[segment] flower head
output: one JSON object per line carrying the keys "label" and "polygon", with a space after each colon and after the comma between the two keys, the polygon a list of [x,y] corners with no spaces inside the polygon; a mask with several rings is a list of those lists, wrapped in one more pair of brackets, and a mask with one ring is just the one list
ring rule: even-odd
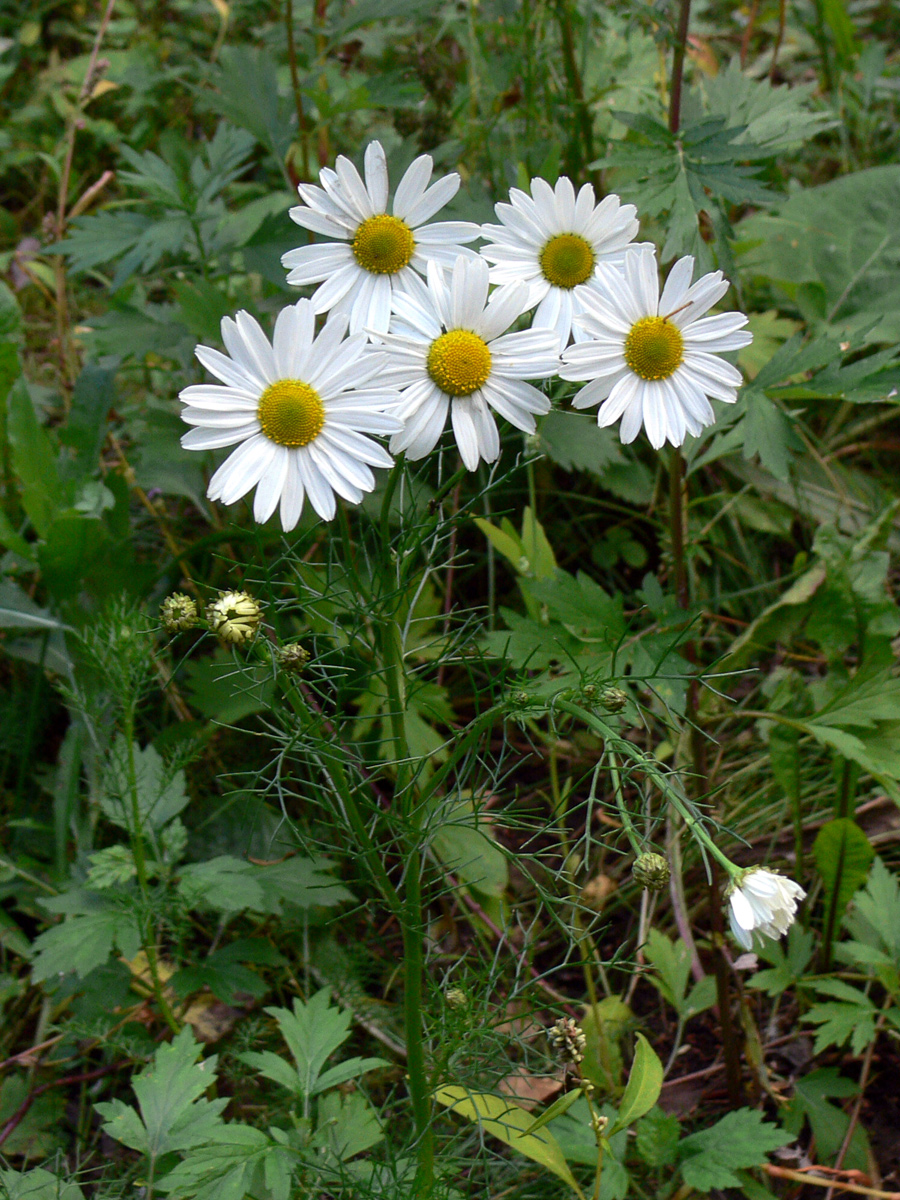
{"label": "flower head", "polygon": [[461,244],[479,237],[479,227],[473,223],[456,221],[426,224],[457,192],[461,177],[453,172],[429,186],[434,164],[431,157],[423,154],[410,165],[396,189],[390,214],[388,210],[389,183],[385,154],[380,142],[372,141],[365,151],[365,183],[350,160],[339,155],[334,169],[323,168],[320,173],[321,187],[302,183],[297,187],[304,204],[290,209],[290,217],[300,226],[338,241],[301,246],[284,254],[282,264],[289,269],[288,283],[300,286],[322,282],[312,298],[316,314],[334,309],[349,314],[351,334],[368,327],[378,333],[388,330],[393,291],[406,290],[417,272],[424,274],[429,261],[451,266],[458,255],[466,253]]}
{"label": "flower head", "polygon": [[603,428],[622,418],[620,437],[625,444],[634,440],[643,424],[654,449],[667,442],[680,447],[687,433],[696,436],[716,419],[708,397],[734,404],[741,381],[740,371],[716,355],[748,345],[753,336],[742,329],[748,318],[739,312],[702,317],[727,291],[728,283],[719,271],[707,274],[691,286],[694,260],[688,255],[673,266],[660,297],[655,258],[651,250],[638,249],[626,252],[624,275],[606,266],[598,267],[598,289],[583,296],[584,314],[576,319],[590,339],[565,351],[560,376],[572,380],[591,380],[572,401],[575,408],[585,408],[601,402],[597,423]]}
{"label": "flower head", "polygon": [[752,949],[753,932],[759,932],[773,939],[777,939],[787,933],[795,918],[798,902],[805,898],[806,892],[793,880],[762,868],[752,868],[737,875],[728,893],[730,908],[729,916],[732,933],[744,949]]}
{"label": "flower head", "polygon": [[637,857],[632,867],[632,874],[635,881],[644,889],[655,892],[663,891],[668,884],[671,873],[669,864],[665,857],[653,852],[644,852]]}
{"label": "flower head", "polygon": [[271,345],[258,324],[246,311],[222,320],[222,335],[229,357],[204,345],[196,348],[197,357],[225,386],[202,383],[182,390],[183,420],[197,427],[182,437],[182,447],[203,450],[239,444],[211,478],[207,495],[230,505],[255,486],[254,518],[261,523],[269,518],[280,502],[281,524],[286,532],[296,526],[306,497],[322,519],[330,520],[335,514],[335,493],[355,504],[376,485],[371,466],[390,467],[393,462],[385,449],[364,435],[395,433],[401,423],[385,411],[396,402],[396,393],[372,384],[384,361],[361,333],[344,339],[347,317],[332,318],[316,338],[314,306],[306,299],[279,312]]}
{"label": "flower head", "polygon": [[548,1040],[563,1060],[577,1065],[583,1061],[586,1044],[586,1037],[581,1027],[571,1018],[559,1018],[548,1034]]}
{"label": "flower head", "polygon": [[597,205],[593,187],[586,183],[576,194],[571,180],[563,175],[552,189],[541,177],[531,180],[531,196],[519,189],[510,189],[510,204],[498,203],[494,208],[501,225],[484,224],[481,234],[490,241],[480,251],[491,264],[490,281],[501,285],[522,279],[530,285],[528,308],[538,305],[532,326],[556,330],[560,350],[564,349],[573,333],[577,342],[588,336],[573,321],[573,316],[584,312],[583,296],[597,287],[598,269],[605,262],[621,269],[625,248],[632,244],[638,229],[635,205],[622,205],[617,195],[609,194]]}
{"label": "flower head", "polygon": [[310,652],[298,642],[284,644],[275,650],[276,661],[280,669],[288,674],[301,674],[310,660]]}
{"label": "flower head", "polygon": [[174,593],[164,599],[160,607],[160,619],[163,626],[169,634],[174,634],[194,628],[199,623],[199,614],[196,602],[190,597],[181,593]]}
{"label": "flower head", "polygon": [[224,645],[238,645],[251,641],[255,636],[262,618],[262,609],[256,600],[245,591],[227,591],[220,593],[218,597],[207,605],[205,614],[211,630]]}
{"label": "flower head", "polygon": [[402,389],[396,415],[405,422],[403,431],[391,437],[391,451],[405,451],[412,460],[424,457],[438,441],[449,414],[464,466],[474,471],[480,459],[493,463],[501,451],[494,411],[528,434],[535,430],[534,414],[550,411],[550,400],[525,380],[552,376],[559,366],[556,337],[548,330],[533,330],[509,334],[504,331],[524,312],[528,291],[522,283],[499,289],[488,299],[488,265],[484,260],[459,258],[447,278],[437,264],[428,264],[427,286],[417,281],[409,293],[394,295],[395,322],[382,340],[388,358],[380,380]]}

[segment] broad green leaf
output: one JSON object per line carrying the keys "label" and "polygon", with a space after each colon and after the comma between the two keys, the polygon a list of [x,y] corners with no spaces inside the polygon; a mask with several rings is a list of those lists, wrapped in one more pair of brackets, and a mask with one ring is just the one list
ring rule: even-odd
{"label": "broad green leaf", "polygon": [[0,578],[0,628],[15,628],[47,632],[64,630],[68,628],[55,618],[45,609],[36,604],[23,590],[10,580]]}
{"label": "broad green leaf", "polygon": [[869,341],[897,342],[900,338],[900,282],[896,268],[900,262],[900,228],[895,218],[900,202],[900,166],[893,163],[850,173],[817,187],[796,190],[778,206],[778,216],[759,212],[741,223],[738,236],[753,247],[743,257],[744,269],[779,282],[786,294],[796,297],[800,283],[817,283],[823,290],[824,312],[817,324],[837,330],[859,330],[869,326],[866,336]]}
{"label": "broad green leaf", "polygon": [[533,1134],[567,1111],[583,1094],[580,1089],[575,1088],[562,1094],[523,1131],[527,1134]]}
{"label": "broad green leaf", "polygon": [[865,882],[875,853],[864,832],[849,817],[829,821],[819,832],[812,848],[817,867],[824,884],[826,897],[831,897],[837,887],[835,911],[839,918],[852,897]]}
{"label": "broad green leaf", "polygon": [[7,427],[13,467],[21,483],[22,504],[37,533],[44,536],[62,503],[62,488],[60,483],[54,449],[47,433],[38,421],[32,401],[23,379],[19,379],[10,390],[7,399]]}
{"label": "broad green leaf", "polygon": [[432,841],[432,849],[445,868],[456,876],[460,883],[488,896],[502,897],[509,881],[506,858],[493,839],[488,825],[480,820],[469,802],[463,801],[451,806],[445,804],[440,811]]}
{"label": "broad green leaf", "polygon": [[10,1169],[0,1169],[0,1193],[4,1200],[84,1200],[83,1192],[77,1182],[64,1180],[44,1168],[37,1167],[21,1172]]}
{"label": "broad green leaf", "polygon": [[531,1159],[553,1173],[580,1195],[580,1190],[557,1142],[546,1128],[534,1135],[526,1132],[533,1119],[529,1112],[505,1099],[489,1094],[470,1092],[459,1085],[440,1088],[435,1094],[435,1099],[450,1110],[478,1124],[487,1132],[501,1140],[512,1149]]}
{"label": "broad green leaf", "polygon": [[596,1005],[586,1006],[580,1021],[586,1042],[582,1072],[595,1086],[608,1093],[617,1093],[620,1087],[623,1073],[622,1042],[634,1019],[634,1012],[618,996],[607,996]]}
{"label": "broad green leaf", "polygon": [[371,1148],[383,1139],[383,1131],[376,1112],[365,1096],[358,1092],[345,1095],[336,1090],[321,1097],[318,1103],[316,1139],[321,1148],[326,1148],[339,1161],[344,1162]]}
{"label": "broad green leaf", "polygon": [[[795,1136],[800,1136],[805,1120],[809,1121],[815,1139],[818,1161],[831,1163],[842,1146],[850,1121],[849,1115],[837,1104],[830,1103],[831,1099],[844,1100],[858,1094],[858,1085],[844,1076],[834,1067],[816,1069],[795,1079],[792,1099],[781,1112],[785,1128]],[[867,1161],[867,1139],[864,1131],[858,1123],[844,1165],[850,1169],[865,1169]]]}
{"label": "broad green leaf", "polygon": [[659,1107],[654,1107],[636,1123],[636,1147],[639,1155],[646,1164],[652,1167],[669,1167],[676,1160],[681,1127],[678,1118],[664,1112]]}
{"label": "broad green leaf", "polygon": [[660,1060],[642,1033],[636,1033],[636,1042],[635,1053],[627,1084],[619,1106],[618,1120],[610,1130],[608,1136],[627,1128],[635,1121],[649,1111],[656,1103],[660,1094],[663,1080],[663,1067]]}
{"label": "broad green leaf", "polygon": [[188,865],[182,868],[177,889],[189,906],[211,908],[224,913],[235,913],[245,909],[260,911],[264,906],[263,891],[256,877],[256,868],[251,864],[227,855],[221,855],[207,861]]}

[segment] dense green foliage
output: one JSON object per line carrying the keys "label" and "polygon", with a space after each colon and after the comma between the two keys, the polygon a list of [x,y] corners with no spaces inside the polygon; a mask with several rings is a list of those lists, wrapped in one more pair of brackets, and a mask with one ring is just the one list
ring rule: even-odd
{"label": "dense green foliage", "polygon": [[[685,1],[475,0],[104,0],[0,2],[0,1195],[33,1199],[289,1200],[293,1197],[645,1197],[822,1195],[823,1168],[875,1188],[900,1188],[896,1079],[900,1030],[900,688],[895,557],[900,541],[896,416],[900,371],[900,22],[893,6],[869,0],[735,6],[695,0],[685,46],[677,27]],[[271,330],[277,311],[296,300],[279,259],[307,237],[287,216],[299,183],[378,138],[395,181],[421,152],[464,181],[440,219],[489,222],[510,188],[564,175],[633,204],[665,268],[685,253],[732,281],[724,307],[747,312],[754,342],[733,355],[747,382],[704,435],[658,452],[571,408],[577,384],[543,381],[553,407],[530,436],[502,423],[499,462],[461,471],[450,434],[435,454],[381,474],[375,491],[325,523],[308,504],[291,532],[205,497],[221,453],[183,450],[178,392],[205,379],[194,345],[221,346],[220,319],[244,308]],[[785,939],[758,937],[747,955],[726,934],[730,870],[765,865],[796,879],[809,895]],[[177,631],[158,616],[172,592],[192,611],[235,589],[259,602],[245,640],[199,618]]]}

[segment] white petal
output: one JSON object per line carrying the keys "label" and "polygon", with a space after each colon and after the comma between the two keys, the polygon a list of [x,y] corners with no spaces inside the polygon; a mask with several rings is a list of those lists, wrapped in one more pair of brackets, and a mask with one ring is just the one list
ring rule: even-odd
{"label": "white petal", "polygon": [[456,194],[460,185],[460,176],[454,172],[435,182],[407,211],[404,220],[415,230],[430,219],[434,215]]}
{"label": "white petal", "polygon": [[455,438],[463,463],[470,472],[476,470],[481,456],[481,448],[478,433],[471,409],[471,400],[457,398],[451,402],[451,418]]}
{"label": "white petal", "polygon": [[476,319],[472,327],[473,331],[487,342],[492,342],[507,330],[525,311],[528,298],[528,290],[525,284],[511,284],[499,288],[491,295],[483,312]]}
{"label": "white petal", "polygon": [[239,332],[251,361],[255,364],[257,372],[266,383],[274,382],[278,378],[276,370],[272,347],[258,323],[248,312],[241,310],[236,313],[235,321]]}
{"label": "white petal", "polygon": [[254,519],[259,523],[263,523],[269,519],[277,506],[282,494],[287,476],[291,453],[284,447],[279,446],[269,468],[263,473],[257,486],[254,501]]}
{"label": "white petal", "polygon": [[304,447],[298,450],[296,458],[296,466],[307,495],[312,506],[321,518],[325,520],[333,519],[336,509],[335,497],[333,491],[321,474]]}
{"label": "white petal", "polygon": [[379,141],[373,141],[366,148],[364,159],[364,165],[367,189],[372,208],[375,213],[386,213],[388,198],[388,174],[385,153]]}
{"label": "white petal", "polygon": [[233,503],[256,485],[264,472],[275,457],[277,445],[260,432],[243,442],[225,461],[214,474],[210,481],[207,494],[210,499],[218,500],[227,505]]}
{"label": "white petal", "polygon": [[407,169],[396,189],[393,205],[393,215],[406,221],[410,209],[422,196],[431,178],[433,167],[433,159],[428,155],[422,155],[415,159]]}
{"label": "white petal", "polygon": [[[354,211],[358,212],[362,220],[368,219],[379,211],[373,207],[370,197],[356,168],[350,160],[343,155],[339,155],[336,160],[334,170],[339,182],[342,193],[342,199],[350,205]],[[312,494],[309,499],[313,502]]]}
{"label": "white petal", "polygon": [[289,453],[286,476],[281,497],[280,516],[282,527],[285,532],[289,531],[295,527],[299,519],[304,502],[305,494],[297,463],[298,451],[294,450]]}
{"label": "white petal", "polygon": [[[312,298],[312,302],[316,313],[326,312],[344,299],[358,281],[368,275],[355,261],[339,269],[317,289]],[[291,282],[290,274],[287,283]]]}
{"label": "white petal", "polygon": [[694,256],[685,256],[677,261],[671,269],[663,289],[659,304],[659,313],[665,317],[683,304],[691,281],[694,265]]}
{"label": "white petal", "polygon": [[258,394],[266,384],[223,354],[215,349],[198,344],[195,348],[195,355],[204,367],[224,383],[242,391]]}
{"label": "white petal", "polygon": [[193,428],[181,437],[181,444],[183,448],[191,450],[205,450],[216,449],[242,442],[258,433],[260,429],[259,422],[255,420],[237,428],[219,429],[209,429],[202,427]]}

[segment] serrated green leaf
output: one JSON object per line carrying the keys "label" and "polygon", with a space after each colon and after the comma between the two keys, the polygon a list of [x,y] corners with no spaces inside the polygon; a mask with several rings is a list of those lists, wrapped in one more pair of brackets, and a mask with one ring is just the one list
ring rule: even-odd
{"label": "serrated green leaf", "polygon": [[729,1113],[714,1125],[684,1139],[679,1150],[682,1159],[680,1168],[685,1183],[701,1192],[708,1192],[714,1188],[740,1187],[740,1180],[733,1174],[737,1170],[750,1168],[765,1164],[769,1153],[793,1140],[792,1135],[765,1121],[761,1112],[743,1108]]}
{"label": "serrated green leaf", "polygon": [[44,537],[63,502],[63,492],[58,473],[55,450],[45,429],[40,425],[24,379],[20,377],[10,389],[7,398],[7,431],[13,468],[20,480],[22,504],[37,533]]}
{"label": "serrated green leaf", "polygon": [[136,792],[141,825],[148,824],[153,830],[158,830],[187,806],[184,771],[170,771],[151,743],[142,749],[136,742],[130,747],[123,736],[119,735],[113,743],[104,780],[105,788],[101,798],[101,805],[106,816],[117,825],[132,832],[134,823],[133,788]]}
{"label": "serrated green leaf", "polygon": [[639,1156],[649,1167],[669,1167],[676,1159],[681,1127],[677,1117],[666,1113],[658,1107],[654,1107],[636,1123],[636,1146]]}
{"label": "serrated green leaf", "polygon": [[229,1104],[228,1097],[211,1101],[200,1098],[215,1080],[216,1056],[197,1062],[203,1047],[194,1040],[190,1027],[185,1027],[171,1043],[161,1045],[148,1065],[134,1080],[132,1085],[140,1111],[119,1101],[96,1104],[96,1111],[107,1120],[103,1128],[108,1135],[155,1161],[162,1154],[193,1149],[209,1141],[222,1125],[221,1111]]}
{"label": "serrated green leaf", "polygon": [[177,888],[190,907],[206,907],[227,913],[239,912],[245,909],[262,910],[264,906],[264,894],[259,882],[253,865],[228,855],[221,855],[205,862],[190,864],[182,868]]}

